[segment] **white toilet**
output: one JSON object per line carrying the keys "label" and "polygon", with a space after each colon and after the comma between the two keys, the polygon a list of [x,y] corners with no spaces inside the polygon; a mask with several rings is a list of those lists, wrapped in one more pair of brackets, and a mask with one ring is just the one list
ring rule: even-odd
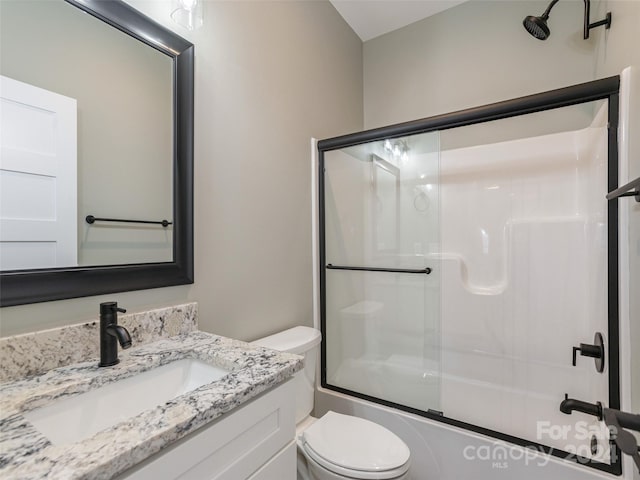
{"label": "white toilet", "polygon": [[402,480],[407,478],[410,461],[410,450],[400,438],[385,428],[373,422],[357,417],[340,414],[330,411],[319,419],[310,416],[313,407],[315,383],[315,376],[321,336],[319,331],[310,327],[298,326],[273,335],[256,340],[254,344],[280,351],[298,354],[305,356],[305,368],[294,376],[296,391],[296,432],[298,447],[298,478],[304,480],[335,480],[348,479],[371,480]]}

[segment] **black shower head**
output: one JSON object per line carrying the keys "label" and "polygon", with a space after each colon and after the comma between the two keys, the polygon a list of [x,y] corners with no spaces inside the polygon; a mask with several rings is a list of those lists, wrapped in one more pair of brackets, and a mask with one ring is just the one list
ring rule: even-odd
{"label": "black shower head", "polygon": [[548,7],[541,16],[528,16],[524,19],[523,24],[525,28],[531,35],[540,40],[546,40],[550,35],[550,30],[547,25],[547,21],[549,18],[549,14],[553,6],[560,0],[552,0]]}
{"label": "black shower head", "polygon": [[[525,28],[531,35],[540,40],[546,40],[550,35],[550,30],[547,25],[547,21],[549,18],[549,14],[553,6],[560,0],[552,0],[548,7],[542,15],[538,17],[534,16],[528,16],[524,19],[523,24]],[[589,38],[589,33],[591,29],[601,26],[605,26],[606,29],[609,29],[611,25],[611,11],[606,14],[605,19],[592,23],[590,21],[590,0],[584,0],[584,18],[583,37],[585,40]]]}
{"label": "black shower head", "polygon": [[543,16],[539,17],[535,16],[528,16],[524,19],[523,24],[525,28],[531,35],[540,40],[546,40],[550,35],[550,31],[547,25],[546,21],[549,16]]}

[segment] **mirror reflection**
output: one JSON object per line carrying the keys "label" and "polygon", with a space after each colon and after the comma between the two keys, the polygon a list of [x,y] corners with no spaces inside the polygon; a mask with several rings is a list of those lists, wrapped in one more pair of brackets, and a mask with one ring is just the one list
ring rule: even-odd
{"label": "mirror reflection", "polygon": [[0,20],[0,73],[2,77],[0,137],[2,152],[0,160],[0,269],[4,271],[41,268],[169,262],[173,261],[173,226],[143,223],[113,222],[86,223],[86,217],[173,222],[173,59],[62,0],[28,1],[2,0]]}
{"label": "mirror reflection", "polygon": [[374,233],[373,244],[373,251],[380,253],[393,253],[397,251],[398,235],[398,225],[400,202],[400,169],[391,163],[372,153],[372,186],[373,200],[371,205]]}

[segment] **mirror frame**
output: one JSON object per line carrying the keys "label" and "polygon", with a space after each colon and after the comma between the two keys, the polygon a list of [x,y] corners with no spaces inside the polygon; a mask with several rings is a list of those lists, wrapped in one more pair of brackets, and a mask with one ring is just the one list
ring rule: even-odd
{"label": "mirror frame", "polygon": [[173,61],[173,108],[173,190],[173,262],[134,264],[19,270],[0,272],[0,307],[12,306],[120,292],[189,284],[194,283],[193,252],[193,140],[194,82],[194,45],[152,20],[121,0],[65,0],[65,1],[170,57]]}

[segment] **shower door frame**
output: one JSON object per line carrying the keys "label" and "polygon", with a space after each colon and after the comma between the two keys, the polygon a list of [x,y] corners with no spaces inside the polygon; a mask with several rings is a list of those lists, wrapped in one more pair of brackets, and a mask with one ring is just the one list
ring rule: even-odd
{"label": "shower door frame", "polygon": [[[325,171],[324,156],[325,152],[353,146],[358,144],[444,130],[560,108],[600,100],[608,100],[607,192],[618,188],[618,129],[620,76],[614,76],[572,86],[436,116],[331,138],[318,141],[318,247],[319,251],[320,323],[322,335],[321,352],[321,386],[327,389],[411,413],[525,447],[532,446],[548,454],[616,475],[622,475],[621,453],[615,442],[610,441],[612,458],[616,459],[610,465],[528,440],[444,416],[440,412],[420,410],[329,384],[326,377],[326,273],[325,226]],[[618,203],[610,200],[607,205],[607,300],[608,322],[609,408],[620,409],[619,348],[619,290]]]}

